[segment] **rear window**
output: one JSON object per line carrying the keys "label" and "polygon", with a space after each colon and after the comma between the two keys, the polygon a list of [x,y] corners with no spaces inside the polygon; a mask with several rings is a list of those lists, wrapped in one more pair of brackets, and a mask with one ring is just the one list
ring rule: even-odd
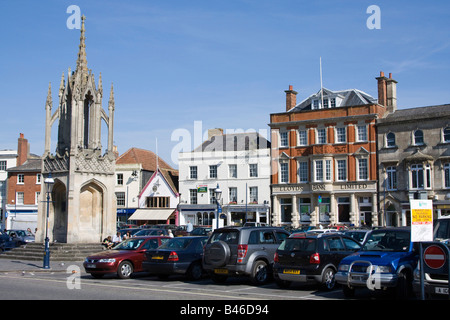
{"label": "rear window", "polygon": [[218,241],[223,241],[229,244],[238,244],[239,235],[239,231],[237,230],[224,230],[222,231],[214,232],[211,237],[208,243],[212,243]]}
{"label": "rear window", "polygon": [[435,222],[434,231],[434,239],[446,239],[450,238],[450,219],[440,219]]}
{"label": "rear window", "polygon": [[317,240],[316,239],[306,238],[288,238],[279,246],[278,250],[295,251],[316,251],[316,244]]}
{"label": "rear window", "polygon": [[178,249],[178,250],[187,248],[192,241],[192,238],[183,238],[179,237],[181,238],[174,238],[169,240],[159,247],[161,249]]}

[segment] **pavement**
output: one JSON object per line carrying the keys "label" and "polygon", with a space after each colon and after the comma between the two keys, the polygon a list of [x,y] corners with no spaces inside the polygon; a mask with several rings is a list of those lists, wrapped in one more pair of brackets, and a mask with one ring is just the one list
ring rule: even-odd
{"label": "pavement", "polygon": [[[0,273],[27,272],[66,272],[70,273],[74,270],[77,271],[84,272],[83,261],[69,261],[65,262],[61,261],[50,261],[50,269],[43,269],[43,261],[32,261],[0,258]],[[77,266],[80,270],[75,270]]]}

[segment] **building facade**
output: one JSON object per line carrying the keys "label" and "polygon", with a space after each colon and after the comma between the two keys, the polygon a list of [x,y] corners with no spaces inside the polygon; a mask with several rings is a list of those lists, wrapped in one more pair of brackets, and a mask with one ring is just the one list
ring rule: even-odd
{"label": "building facade", "polygon": [[405,109],[399,109],[383,118],[377,120],[378,138],[378,149],[379,165],[378,170],[379,180],[380,218],[386,226],[406,226],[411,225],[409,199],[428,199],[433,201],[434,219],[444,215],[450,215],[450,104],[443,105]]}
{"label": "building facade", "polygon": [[[116,159],[116,187],[115,189],[117,201],[117,219],[122,223],[130,223],[132,220],[138,224],[144,224],[169,223],[176,224],[178,219],[175,210],[178,204],[178,170],[174,169],[161,158],[151,151],[138,148],[131,148]],[[173,208],[171,212],[166,216],[167,212],[163,214],[148,214],[132,215],[139,209],[145,208],[159,208],[163,211],[169,211],[168,209]],[[150,197],[169,197],[169,201],[148,201],[144,199]],[[152,190],[156,187],[156,191]]]}
{"label": "building facade", "polygon": [[25,230],[29,228],[34,232],[37,225],[37,218],[42,180],[41,171],[41,161],[40,157],[29,153],[29,147],[28,140],[24,138],[23,132],[18,139],[18,148],[17,156],[15,160],[16,166],[6,169],[7,173],[7,179],[6,194],[7,199],[5,207],[5,217],[4,228],[9,229],[16,229]]}
{"label": "building facade", "polygon": [[272,166],[271,189],[273,201],[272,225],[289,225],[293,227],[305,226],[352,225],[378,225],[377,172],[376,121],[392,109],[395,102],[395,81],[387,79],[382,72],[377,79],[379,100],[382,104],[369,95],[357,89],[334,91],[324,88],[297,104],[296,99],[297,92],[290,86],[286,93],[286,112],[270,114],[270,123],[272,139]]}
{"label": "building facade", "polygon": [[215,134],[210,134],[208,140],[191,152],[184,152],[179,154],[179,186],[181,195],[179,208],[180,214],[180,224],[185,224],[189,221],[196,225],[208,225],[217,226],[215,220],[217,209],[215,194],[215,190],[218,186],[222,191],[220,220],[219,225],[241,225],[247,222],[258,222],[269,223],[270,209],[270,143],[263,137],[256,133],[224,134],[216,129]]}
{"label": "building facade", "polygon": [[17,166],[17,150],[0,150],[0,226],[2,230],[6,228],[6,221],[7,215],[6,211],[7,199],[7,184],[8,174],[7,169]]}

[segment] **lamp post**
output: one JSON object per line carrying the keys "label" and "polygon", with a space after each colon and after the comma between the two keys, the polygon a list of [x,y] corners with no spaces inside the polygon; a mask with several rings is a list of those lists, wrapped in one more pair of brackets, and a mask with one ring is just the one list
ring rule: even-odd
{"label": "lamp post", "polygon": [[45,231],[46,235],[45,240],[45,248],[43,266],[44,269],[50,269],[50,259],[49,242],[48,233],[49,215],[50,195],[52,191],[54,183],[54,179],[52,177],[50,172],[47,178],[45,178],[44,182],[46,186],[47,200],[47,205],[46,222]]}
{"label": "lamp post", "polygon": [[219,202],[222,194],[222,190],[220,189],[218,183],[217,186],[215,190],[214,189],[215,197],[217,208],[216,213],[217,211],[216,220],[216,229],[220,228],[219,227],[219,218],[221,209],[220,204]]}

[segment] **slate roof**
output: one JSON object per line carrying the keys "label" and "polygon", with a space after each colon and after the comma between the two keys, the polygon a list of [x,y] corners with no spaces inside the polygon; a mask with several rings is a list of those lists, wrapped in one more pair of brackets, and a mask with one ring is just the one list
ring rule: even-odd
{"label": "slate roof", "polygon": [[402,121],[416,121],[420,119],[450,117],[450,104],[444,104],[446,105],[441,105],[421,107],[412,108],[404,109],[398,109],[393,113],[388,114],[386,117],[377,120],[377,123],[381,124]]}
{"label": "slate roof", "polygon": [[[331,97],[339,96],[343,100],[338,107],[344,107],[364,105],[369,104],[373,104],[377,103],[377,99],[362,91],[357,89],[351,89],[338,91],[334,91],[324,88],[323,89],[323,95],[324,99]],[[321,99],[321,89],[317,93],[310,96],[301,102],[295,107],[287,112],[297,112],[301,111],[312,110],[312,101],[317,99]]]}
{"label": "slate roof", "polygon": [[204,142],[200,146],[193,150],[193,152],[212,151],[242,151],[260,149],[267,149],[271,147],[271,143],[266,139],[259,134],[255,132],[251,132],[247,133],[241,133],[231,134],[217,135],[212,137]]}
{"label": "slate roof", "polygon": [[42,166],[42,162],[40,157],[35,155],[30,155],[28,159],[21,165],[20,166],[12,167],[7,169],[7,172],[41,172]]}

